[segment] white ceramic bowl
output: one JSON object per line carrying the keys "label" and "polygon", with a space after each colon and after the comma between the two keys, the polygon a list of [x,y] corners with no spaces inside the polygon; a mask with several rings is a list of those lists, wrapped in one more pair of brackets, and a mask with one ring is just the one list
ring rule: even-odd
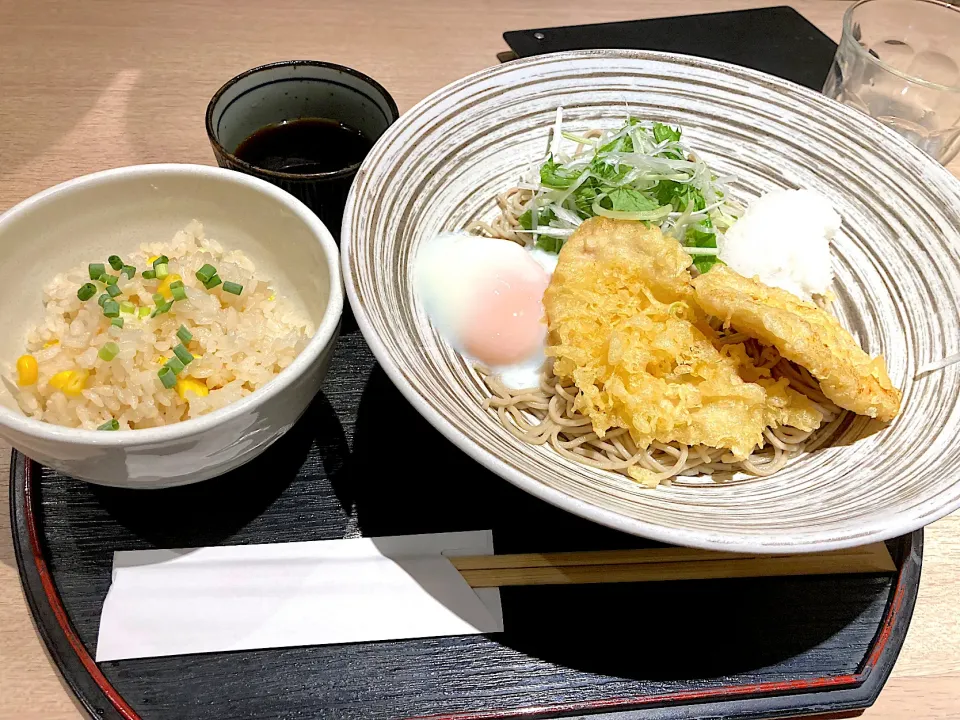
{"label": "white ceramic bowl", "polygon": [[[489,68],[445,87],[411,108],[383,135],[360,168],[346,206],[340,242],[344,276],[356,320],[379,363],[410,402],[451,441],[487,468],[541,499],[610,527],[674,544],[750,552],[799,552],[854,546],[907,533],[960,507],[960,364],[917,378],[919,368],[960,350],[960,183],[935,161],[868,116],[797,85],[752,70],[700,58],[651,52],[611,50],[547,54]],[[716,483],[708,478],[679,478],[670,486],[650,490],[620,475],[569,461],[548,445],[532,446],[517,440],[482,403],[489,393],[473,367],[434,330],[410,278],[419,246],[433,235],[497,216],[496,195],[514,185],[531,163],[543,157],[560,104],[570,131],[619,126],[627,109],[635,116],[682,125],[686,141],[720,175],[734,174],[733,196],[745,203],[774,188],[807,187],[829,196],[844,220],[832,249],[836,314],[871,354],[884,354],[893,382],[904,391],[903,411],[894,423],[880,429],[867,418],[847,416],[829,437],[829,446],[794,458],[777,474]]]}
{"label": "white ceramic bowl", "polygon": [[299,200],[264,181],[232,171],[198,165],[162,164],[126,167],[77,178],[35,195],[0,216],[0,249],[4,279],[0,286],[0,364],[6,374],[23,351],[25,330],[42,317],[42,287],[53,274],[87,261],[136,250],[143,241],[167,241],[193,218],[202,221],[207,234],[229,248],[243,250],[311,319],[317,331],[294,362],[267,385],[241,400],[207,415],[164,427],[108,433],[61,427],[28,418],[20,412],[6,382],[0,390],[0,436],[30,457],[61,472],[94,483],[132,488],[158,488],[191,483],[217,476],[253,459],[293,426],[316,394],[326,373],[339,330],[343,296],[337,246],[324,224]]}

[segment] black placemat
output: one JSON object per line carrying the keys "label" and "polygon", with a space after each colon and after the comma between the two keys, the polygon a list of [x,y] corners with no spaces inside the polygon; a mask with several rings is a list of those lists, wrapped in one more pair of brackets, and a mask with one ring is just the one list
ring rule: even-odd
{"label": "black placemat", "polygon": [[[554,715],[665,705],[672,710],[639,710],[642,717],[756,717],[823,707],[863,707],[876,695],[900,647],[912,607],[919,562],[915,557],[906,576],[821,577],[503,589],[505,634],[252,651],[99,663],[107,684],[146,720],[331,717],[356,720],[483,712],[509,717],[547,706]],[[102,603],[109,586],[113,550],[291,541],[492,528],[497,553],[631,547],[653,544],[600,527],[541,502],[487,472],[446,441],[408,405],[374,361],[360,334],[354,331],[341,338],[323,391],[294,429],[254,462],[221,478],[165,491],[128,491],[88,485],[16,458],[13,497],[17,549],[28,597],[55,656],[86,703],[99,703],[103,717],[113,717],[104,689],[69,666],[77,652],[61,635],[29,545],[34,541],[81,646],[93,655]],[[919,535],[892,546],[899,554],[916,552]],[[878,646],[878,630],[888,621],[897,632]],[[899,581],[902,598],[892,603]]]}
{"label": "black placemat", "polygon": [[773,7],[665,18],[574,26],[539,28],[504,33],[504,39],[519,57],[569,50],[598,49],[642,49],[695,55],[728,62],[773,74],[819,91],[822,87],[836,48],[833,41],[790,6]]}

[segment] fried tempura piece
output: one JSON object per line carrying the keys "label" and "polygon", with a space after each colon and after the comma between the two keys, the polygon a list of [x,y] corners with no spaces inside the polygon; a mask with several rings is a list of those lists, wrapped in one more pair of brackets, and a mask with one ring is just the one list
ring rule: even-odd
{"label": "fried tempura piece", "polygon": [[872,358],[859,347],[856,341],[831,314],[783,290],[769,287],[754,279],[745,278],[726,266],[719,266],[693,280],[697,302],[705,311],[765,344],[776,347],[783,357],[807,369],[820,383],[823,394],[840,407],[887,422],[896,417],[900,408],[901,392],[892,385],[882,357]]}
{"label": "fried tempura piece", "polygon": [[[632,438],[641,449],[656,441],[729,449],[740,460],[764,442],[763,431],[768,425],[787,420],[804,429],[815,429],[823,419],[821,413],[806,399],[752,365],[742,347],[718,350],[714,343],[716,335],[694,303],[688,270],[690,259],[676,240],[663,236],[658,228],[646,228],[642,223],[595,218],[585,222],[561,249],[558,265],[543,299],[550,333],[547,354],[555,358],[554,373],[562,379],[572,379],[579,390],[574,406],[589,419],[600,438],[613,427],[627,427]],[[757,375],[758,382],[744,382],[739,373],[744,369]],[[634,467],[628,472],[642,482],[647,471]]]}

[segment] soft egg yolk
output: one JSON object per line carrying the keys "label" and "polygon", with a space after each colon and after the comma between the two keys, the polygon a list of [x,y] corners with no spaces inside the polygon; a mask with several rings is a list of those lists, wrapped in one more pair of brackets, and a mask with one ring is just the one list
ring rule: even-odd
{"label": "soft egg yolk", "polygon": [[527,268],[522,272],[501,271],[484,278],[476,289],[475,301],[462,333],[463,349],[470,355],[491,366],[503,366],[521,362],[535,354],[544,342],[546,328],[543,317],[542,297],[549,283],[548,275],[538,266],[532,270]]}

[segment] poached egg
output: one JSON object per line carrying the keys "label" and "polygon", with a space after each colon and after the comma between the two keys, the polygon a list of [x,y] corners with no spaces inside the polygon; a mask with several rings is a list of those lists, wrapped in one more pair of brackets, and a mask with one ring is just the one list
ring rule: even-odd
{"label": "poached egg", "polygon": [[444,233],[432,238],[421,246],[414,263],[414,285],[428,315],[440,334],[460,352],[497,373],[504,384],[515,389],[539,386],[541,368],[544,363],[547,328],[542,300],[556,262],[556,256],[537,250],[529,250],[513,242],[461,233]]}

